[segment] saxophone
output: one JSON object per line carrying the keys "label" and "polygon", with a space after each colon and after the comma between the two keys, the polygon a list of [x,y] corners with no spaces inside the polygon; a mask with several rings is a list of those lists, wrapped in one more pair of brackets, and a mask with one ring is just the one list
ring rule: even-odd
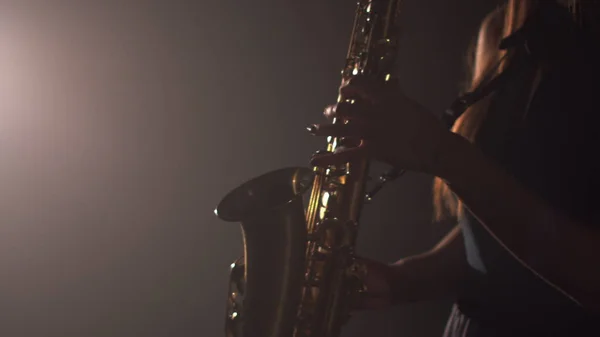
{"label": "saxophone", "polygon": [[[295,167],[279,169],[259,176],[234,189],[223,198],[214,212],[223,221],[241,223],[244,251],[243,255],[231,265],[225,329],[227,337],[335,337],[340,335],[343,326],[360,297],[367,291],[361,281],[365,275],[365,268],[357,260],[355,250],[360,213],[367,198],[365,193],[369,170],[369,159],[364,158],[351,161],[343,165],[320,168]],[[359,0],[357,6],[346,63],[342,71],[342,83],[359,74],[389,81],[396,56],[400,0]],[[326,151],[332,152],[352,144],[353,140],[329,136]],[[345,123],[340,118],[332,123]]]}

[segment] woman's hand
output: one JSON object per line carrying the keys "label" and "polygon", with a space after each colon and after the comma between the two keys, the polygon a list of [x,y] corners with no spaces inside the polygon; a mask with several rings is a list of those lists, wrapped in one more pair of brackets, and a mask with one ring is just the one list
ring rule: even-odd
{"label": "woman's hand", "polygon": [[[318,136],[330,136],[354,139],[358,145],[347,148],[341,147],[333,153],[315,155],[310,164],[317,166],[339,165],[359,156],[367,156],[387,163],[397,168],[435,174],[439,171],[438,156],[446,149],[453,134],[431,113],[414,101],[405,96],[394,81],[384,83],[365,76],[356,76],[340,88],[341,103],[329,106],[325,110],[324,114],[330,120],[338,119],[336,124],[321,124],[308,127],[311,133]],[[339,123],[340,119],[347,123]]]}
{"label": "woman's hand", "polygon": [[363,264],[366,269],[366,276],[362,281],[366,291],[358,304],[358,307],[354,310],[368,310],[385,309],[391,307],[393,303],[391,287],[392,277],[392,267],[386,264],[365,258],[360,258],[359,263]]}

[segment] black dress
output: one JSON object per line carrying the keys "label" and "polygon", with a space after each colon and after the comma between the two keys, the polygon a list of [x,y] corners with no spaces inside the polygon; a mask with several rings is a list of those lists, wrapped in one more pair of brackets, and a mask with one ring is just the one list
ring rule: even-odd
{"label": "black dress", "polygon": [[[567,16],[554,8],[544,13],[545,24],[533,23],[537,28],[514,40],[510,48],[515,48],[515,55],[511,64],[512,74],[492,95],[487,118],[476,141],[483,151],[523,185],[541,196],[550,204],[573,218],[588,224],[600,224],[600,157],[600,89],[600,58],[595,41],[568,23],[560,20]],[[465,209],[465,215],[460,221],[465,241],[469,271],[458,300],[453,309],[445,331],[445,337],[556,336],[600,336],[600,317],[593,317],[564,294],[541,279],[518,262]],[[540,61],[552,66],[540,76],[533,97],[531,90]],[[547,235],[547,228],[539,228],[539,236]]]}

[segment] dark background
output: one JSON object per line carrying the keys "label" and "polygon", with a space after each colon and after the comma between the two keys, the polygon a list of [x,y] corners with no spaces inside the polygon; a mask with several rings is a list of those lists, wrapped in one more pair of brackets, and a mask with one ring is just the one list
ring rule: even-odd
{"label": "dark background", "polygon": [[[238,225],[220,222],[212,210],[226,192],[250,177],[284,166],[306,165],[310,155],[325,143],[306,134],[304,126],[321,120],[322,107],[334,101],[351,28],[355,3],[347,0],[280,1],[276,0],[66,1],[11,1],[3,1],[0,10],[0,335],[8,337],[164,337],[222,337],[229,264],[241,253],[241,235]],[[402,45],[397,73],[407,93],[438,113],[454,99],[464,74],[466,48],[475,35],[481,19],[498,1],[406,0],[404,6]],[[388,262],[430,248],[450,226],[431,222],[430,177],[410,173],[380,193],[377,202],[365,209],[358,253]],[[410,304],[388,311],[356,314],[343,336],[440,336],[451,302]]]}

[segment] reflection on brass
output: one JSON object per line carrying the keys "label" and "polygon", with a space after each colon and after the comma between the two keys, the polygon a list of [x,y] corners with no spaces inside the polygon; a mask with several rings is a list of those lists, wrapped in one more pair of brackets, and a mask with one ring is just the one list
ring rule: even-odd
{"label": "reflection on brass", "polygon": [[[365,157],[339,166],[324,168],[286,168],[270,172],[249,181],[230,192],[220,203],[215,212],[222,220],[241,223],[244,245],[244,255],[231,266],[229,291],[226,313],[226,337],[337,337],[364,290],[362,282],[366,269],[356,261],[355,250],[360,214],[363,207],[369,162]],[[397,51],[399,0],[359,0],[345,65],[342,71],[342,84],[357,75],[369,75],[384,82],[389,81]],[[341,142],[336,137],[329,137],[325,148],[331,152],[339,148]],[[310,190],[308,204],[303,207],[303,195]],[[344,119],[334,119],[333,123],[346,123]]]}

